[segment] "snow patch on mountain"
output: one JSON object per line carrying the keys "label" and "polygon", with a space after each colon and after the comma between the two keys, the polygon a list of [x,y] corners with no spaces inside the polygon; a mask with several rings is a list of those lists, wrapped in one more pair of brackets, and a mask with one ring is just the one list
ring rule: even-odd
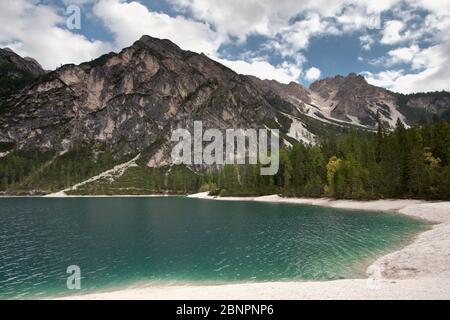
{"label": "snow patch on mountain", "polygon": [[294,117],[289,117],[292,121],[291,125],[287,134],[287,136],[288,136],[300,142],[303,142],[307,144],[315,144],[316,139],[315,135],[308,131],[303,123]]}

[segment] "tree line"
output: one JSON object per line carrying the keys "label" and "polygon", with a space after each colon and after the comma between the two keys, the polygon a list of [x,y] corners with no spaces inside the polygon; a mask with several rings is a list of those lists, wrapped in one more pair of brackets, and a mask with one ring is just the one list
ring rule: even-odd
{"label": "tree line", "polygon": [[407,129],[401,121],[397,122],[395,130],[391,131],[385,130],[382,124],[379,120],[377,133],[372,133],[354,130],[347,134],[322,139],[318,145],[295,144],[292,148],[280,150],[280,167],[278,173],[273,177],[260,176],[258,165],[225,165],[220,172],[207,174],[204,178],[202,190],[209,190],[213,194],[225,196],[258,195],[277,193],[285,196],[306,197],[320,197],[324,196],[341,199],[419,198],[450,200],[450,128],[447,122],[436,119],[428,123],[422,123]]}
{"label": "tree line", "polygon": [[[348,133],[324,137],[315,145],[295,144],[291,147],[279,151],[280,164],[278,173],[273,176],[260,176],[260,165],[226,165],[219,169],[211,169],[207,171],[194,171],[182,165],[169,167],[149,168],[144,165],[128,169],[123,176],[114,181],[102,181],[89,185],[78,191],[84,194],[109,194],[134,192],[139,194],[162,193],[192,193],[200,191],[209,191],[212,195],[229,196],[253,196],[271,194],[278,194],[290,197],[329,197],[341,199],[360,199],[405,198],[450,200],[450,130],[449,123],[443,120],[435,119],[429,122],[422,122],[410,128],[405,128],[402,122],[398,121],[395,129],[391,131],[385,129],[379,119],[377,132],[369,132],[355,129]],[[125,160],[114,159],[112,153],[106,147],[101,152],[89,145],[79,145],[63,155],[58,156],[53,152],[26,151],[13,152],[0,159],[0,192],[13,193],[18,190],[41,190],[49,192],[63,189],[111,168]]]}

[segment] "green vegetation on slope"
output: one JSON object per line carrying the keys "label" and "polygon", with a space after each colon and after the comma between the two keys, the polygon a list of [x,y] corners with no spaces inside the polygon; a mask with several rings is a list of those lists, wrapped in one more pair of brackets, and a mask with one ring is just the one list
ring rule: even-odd
{"label": "green vegetation on slope", "polygon": [[280,151],[280,169],[274,177],[260,177],[256,166],[225,166],[215,182],[217,187],[212,193],[222,195],[241,195],[279,193],[288,196],[299,196],[314,197],[327,196],[335,198],[358,199],[401,198],[450,199],[450,127],[444,120],[406,129],[400,121],[392,133],[384,132],[380,123],[377,134],[370,134],[354,130],[350,134],[326,138],[318,146],[295,145],[290,149]]}
{"label": "green vegetation on slope", "polygon": [[50,152],[41,152],[38,150],[32,150],[30,151],[19,151],[11,153],[0,159],[0,191],[5,191],[13,189],[18,191],[27,189],[24,183],[29,176],[37,172],[44,164],[49,162],[54,157],[54,153]]}
{"label": "green vegetation on slope", "polygon": [[0,159],[0,191],[10,194],[19,194],[31,192],[35,193],[45,193],[59,191],[98,174],[111,168],[115,165],[130,159],[114,159],[110,151],[103,146],[95,146],[91,144],[79,144],[67,152],[62,155],[57,156],[54,152],[41,152],[38,150],[13,152]]}
{"label": "green vegetation on slope", "polygon": [[151,168],[143,166],[133,166],[127,169],[123,175],[114,179],[106,178],[102,178],[91,183],[79,187],[75,190],[66,193],[73,195],[134,195],[157,194],[163,194],[167,193],[176,194],[188,194],[198,191],[202,182],[203,175],[194,172],[183,165],[171,166],[173,167],[166,166],[158,168]]}
{"label": "green vegetation on slope", "polygon": [[143,165],[130,168],[120,177],[112,180],[102,179],[71,192],[75,194],[155,194],[166,193],[183,194],[209,190],[213,195],[228,196],[251,196],[277,193],[285,196],[312,197],[330,196],[334,198],[357,199],[399,198],[450,199],[450,129],[448,123],[441,121],[426,124],[407,129],[399,122],[394,132],[385,132],[380,123],[377,134],[354,130],[346,134],[329,136],[315,146],[296,143],[292,148],[280,150],[280,167],[276,176],[260,176],[260,165],[226,165],[219,171],[215,170],[199,173],[195,173],[184,166],[153,168],[147,168]]}
{"label": "green vegetation on slope", "polygon": [[[328,135],[315,146],[297,143],[291,148],[280,150],[280,165],[278,173],[273,176],[260,176],[260,165],[225,165],[221,170],[213,169],[206,171],[195,172],[183,165],[148,168],[145,161],[137,161],[137,165],[129,168],[120,176],[104,178],[82,186],[69,193],[76,194],[159,194],[164,193],[181,194],[208,191],[215,195],[228,196],[246,196],[278,193],[286,196],[309,197],[327,197],[353,199],[408,198],[450,200],[450,125],[439,119],[406,129],[400,121],[393,132],[385,131],[382,124],[378,122],[378,133],[352,130],[348,133]],[[62,190],[112,168],[117,164],[130,160],[132,156],[116,160],[106,146],[79,145],[63,155],[58,156],[50,152],[42,153],[37,151],[23,152],[13,152],[0,159],[0,190],[9,194],[37,190],[42,193]]]}

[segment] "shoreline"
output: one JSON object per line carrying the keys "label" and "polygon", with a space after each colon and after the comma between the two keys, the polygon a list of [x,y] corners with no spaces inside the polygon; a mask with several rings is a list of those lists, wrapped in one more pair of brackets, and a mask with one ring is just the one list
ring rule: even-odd
{"label": "shoreline", "polygon": [[80,295],[67,296],[57,299],[153,299],[157,300],[176,299],[202,299],[217,300],[240,299],[272,299],[276,300],[291,299],[450,299],[450,202],[431,202],[419,200],[385,200],[365,201],[304,198],[283,198],[275,195],[256,197],[225,197],[221,198],[210,196],[205,193],[198,193],[186,197],[200,199],[230,201],[255,201],[315,205],[346,209],[394,212],[412,217],[426,220],[433,223],[431,228],[417,235],[412,242],[400,249],[382,256],[370,264],[366,271],[367,279],[349,279],[325,281],[297,281],[265,282],[212,285],[197,284],[187,285],[145,285]]}
{"label": "shoreline", "polygon": [[206,191],[201,193],[194,194],[186,196],[189,198],[209,200],[228,201],[250,201],[274,203],[300,204],[305,205],[310,205],[352,210],[361,210],[387,212],[393,212],[403,214],[412,217],[423,219],[430,222],[439,223],[445,222],[448,218],[444,217],[439,217],[426,214],[422,212],[419,214],[409,211],[405,213],[401,211],[410,206],[430,205],[431,204],[439,206],[439,204],[447,204],[450,216],[450,202],[440,201],[432,201],[409,199],[390,199],[368,200],[339,200],[328,198],[308,198],[282,197],[278,195],[272,195],[249,197],[225,197],[209,196]]}

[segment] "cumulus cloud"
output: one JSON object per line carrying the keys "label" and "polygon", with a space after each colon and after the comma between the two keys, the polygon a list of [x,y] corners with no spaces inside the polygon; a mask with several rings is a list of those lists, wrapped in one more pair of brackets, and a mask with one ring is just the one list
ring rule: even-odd
{"label": "cumulus cloud", "polygon": [[[377,73],[366,72],[365,74],[369,82],[375,85],[385,87],[398,92],[408,93],[426,91],[449,90],[450,78],[450,1],[429,1],[415,0],[408,2],[409,7],[399,15],[403,20],[392,20],[385,23],[380,43],[390,45],[401,45],[390,50],[384,55],[372,61],[375,65],[386,69]],[[422,17],[415,10],[419,9],[428,11],[421,11]],[[395,65],[401,69],[394,69]]]}
{"label": "cumulus cloud", "polygon": [[360,1],[359,5],[352,5],[347,7],[343,7],[342,12],[336,16],[336,23],[339,28],[344,32],[351,32],[356,30],[375,29],[379,29],[381,21],[380,12],[381,7],[374,6],[377,10],[371,9]]}
{"label": "cumulus cloud", "polygon": [[101,19],[107,28],[114,33],[116,45],[120,47],[127,46],[145,34],[159,38],[167,38],[174,42],[184,49],[204,53],[239,73],[253,75],[265,79],[275,79],[281,82],[297,81],[301,72],[300,68],[293,64],[286,63],[275,66],[260,58],[253,58],[248,61],[240,60],[231,60],[219,57],[218,49],[221,44],[227,41],[227,37],[218,31],[214,31],[208,23],[200,22],[181,16],[172,17],[163,13],[149,11],[147,7],[135,1],[127,2],[116,0],[100,0],[94,7],[94,14]]}
{"label": "cumulus cloud", "polygon": [[255,76],[261,79],[275,80],[279,82],[284,83],[297,82],[302,72],[301,68],[295,64],[285,62],[277,66],[274,66],[262,59],[254,59],[249,62],[241,60],[230,60],[218,58],[214,59],[240,74],[251,75]]}
{"label": "cumulus cloud", "polygon": [[1,1],[0,5],[0,44],[1,47],[9,47],[22,56],[29,56],[35,58],[45,69],[53,69],[62,64],[69,63],[80,63],[95,58],[111,49],[110,45],[104,42],[96,40],[92,41],[81,35],[69,31],[63,27],[66,18],[58,13],[56,9],[48,5],[39,4],[35,1],[29,0],[18,0],[13,2]]}
{"label": "cumulus cloud", "polygon": [[313,81],[318,79],[319,77],[320,79],[321,72],[318,68],[314,67],[312,67],[308,69],[305,74],[305,79],[308,81]]}
{"label": "cumulus cloud", "polygon": [[[301,80],[312,81],[320,76],[320,70],[315,67],[302,71],[311,41],[320,37],[351,35],[360,43],[359,61],[372,63],[383,69],[376,73],[365,73],[371,82],[402,92],[434,87],[441,88],[448,86],[439,81],[448,83],[446,67],[449,63],[447,45],[450,32],[450,0],[424,0],[357,0],[305,0],[301,1],[283,0],[165,0],[172,6],[170,15],[160,11],[156,12],[139,0],[61,0],[58,8],[55,1],[33,0],[19,0],[10,2],[0,1],[0,45],[10,47],[21,55],[34,57],[49,70],[64,63],[77,63],[92,59],[106,52],[128,46],[145,34],[156,37],[169,39],[185,49],[204,53],[240,73],[254,75],[264,79],[275,79],[284,83]],[[112,43],[89,39],[81,34],[65,29],[64,9],[61,4],[77,4],[83,6],[83,11],[89,19],[98,19],[113,36]],[[225,56],[228,44],[239,50],[248,50],[246,41],[252,36],[258,36],[259,47],[252,49],[252,54],[248,55],[237,53]],[[384,53],[376,57],[369,55],[375,47],[377,53],[380,46]],[[387,10],[393,18],[383,22]]]}
{"label": "cumulus cloud", "polygon": [[359,40],[360,40],[361,45],[364,50],[370,50],[375,42],[375,41],[373,37],[367,34],[363,34],[365,35],[360,36]]}
{"label": "cumulus cloud", "polygon": [[308,0],[299,1],[281,0],[230,0],[226,1],[216,0],[168,0],[179,9],[189,13],[198,19],[212,24],[220,33],[237,37],[243,40],[249,35],[254,34],[258,34],[272,36],[276,35],[280,30],[288,25],[290,20],[301,13],[311,11],[319,11],[321,16],[332,16],[341,10],[344,1]]}
{"label": "cumulus cloud", "polygon": [[279,31],[280,38],[276,41],[282,50],[282,55],[288,53],[295,56],[295,52],[308,47],[310,38],[316,35],[331,34],[338,34],[340,31],[329,22],[323,19],[316,13],[311,13],[301,20],[296,22],[291,25],[284,28]]}
{"label": "cumulus cloud", "polygon": [[364,75],[368,82],[376,86],[383,87],[396,90],[394,88],[397,79],[403,76],[403,70],[390,70],[386,71],[383,71],[375,74],[367,71],[360,74]]}
{"label": "cumulus cloud", "polygon": [[404,70],[389,70],[376,73],[366,72],[364,73],[369,83],[380,86],[385,87],[397,92],[407,93],[445,90],[449,90],[450,76],[450,41],[424,49],[415,48],[411,50],[410,47],[407,51],[411,55],[406,58],[406,54],[404,61],[410,64],[413,72],[408,72]]}
{"label": "cumulus cloud", "polygon": [[152,11],[145,6],[135,1],[127,2],[119,0],[100,0],[94,7],[94,13],[115,36],[115,43],[117,47],[126,47],[145,34],[159,38],[169,39],[184,49],[204,53],[239,73],[253,75],[265,79],[274,79],[284,83],[297,81],[302,69],[296,64],[285,62],[275,66],[260,57],[243,60],[231,60],[221,57],[218,51],[220,45],[227,41],[227,36],[217,30],[213,30],[207,22],[201,22],[181,16],[172,17],[166,14]]}
{"label": "cumulus cloud", "polygon": [[411,3],[413,6],[424,8],[434,13],[439,14],[446,13],[450,13],[450,1],[446,0],[435,0],[431,1],[427,0],[412,0]]}
{"label": "cumulus cloud", "polygon": [[336,35],[368,28],[371,29],[380,27],[380,13],[392,6],[397,0],[370,1],[366,0],[357,1],[347,0],[330,1],[324,0],[304,0],[300,1],[282,0],[230,0],[226,1],[216,0],[169,0],[178,10],[189,14],[201,21],[205,21],[212,25],[225,39],[236,36],[242,43],[248,36],[256,34],[271,38],[270,42],[274,49],[280,49],[279,53],[285,56],[287,51],[292,55],[297,51],[307,48],[312,37],[324,35]]}
{"label": "cumulus cloud", "polygon": [[207,23],[199,22],[180,16],[172,17],[166,14],[157,12],[150,11],[147,7],[136,1],[126,2],[122,0],[100,0],[94,7],[94,13],[115,36],[115,44],[120,48],[131,45],[135,41],[143,35],[148,35],[159,38],[169,39],[177,44],[185,50],[190,50],[207,54],[215,54],[222,41],[217,33],[213,31]]}
{"label": "cumulus cloud", "polygon": [[404,28],[405,27],[403,22],[396,20],[392,20],[391,21],[387,21],[384,25],[383,36],[381,40],[381,43],[386,44],[394,44],[404,40],[404,39],[400,33]]}
{"label": "cumulus cloud", "polygon": [[62,0],[62,1],[66,6],[73,5],[78,5],[80,6],[92,3],[93,3],[97,0]]}
{"label": "cumulus cloud", "polygon": [[[418,45],[412,45],[409,47],[403,47],[391,50],[388,52],[389,60],[387,64],[392,65],[400,63],[412,63],[417,55],[420,51],[420,49]],[[417,68],[420,66],[414,65],[413,64],[413,68]]]}

